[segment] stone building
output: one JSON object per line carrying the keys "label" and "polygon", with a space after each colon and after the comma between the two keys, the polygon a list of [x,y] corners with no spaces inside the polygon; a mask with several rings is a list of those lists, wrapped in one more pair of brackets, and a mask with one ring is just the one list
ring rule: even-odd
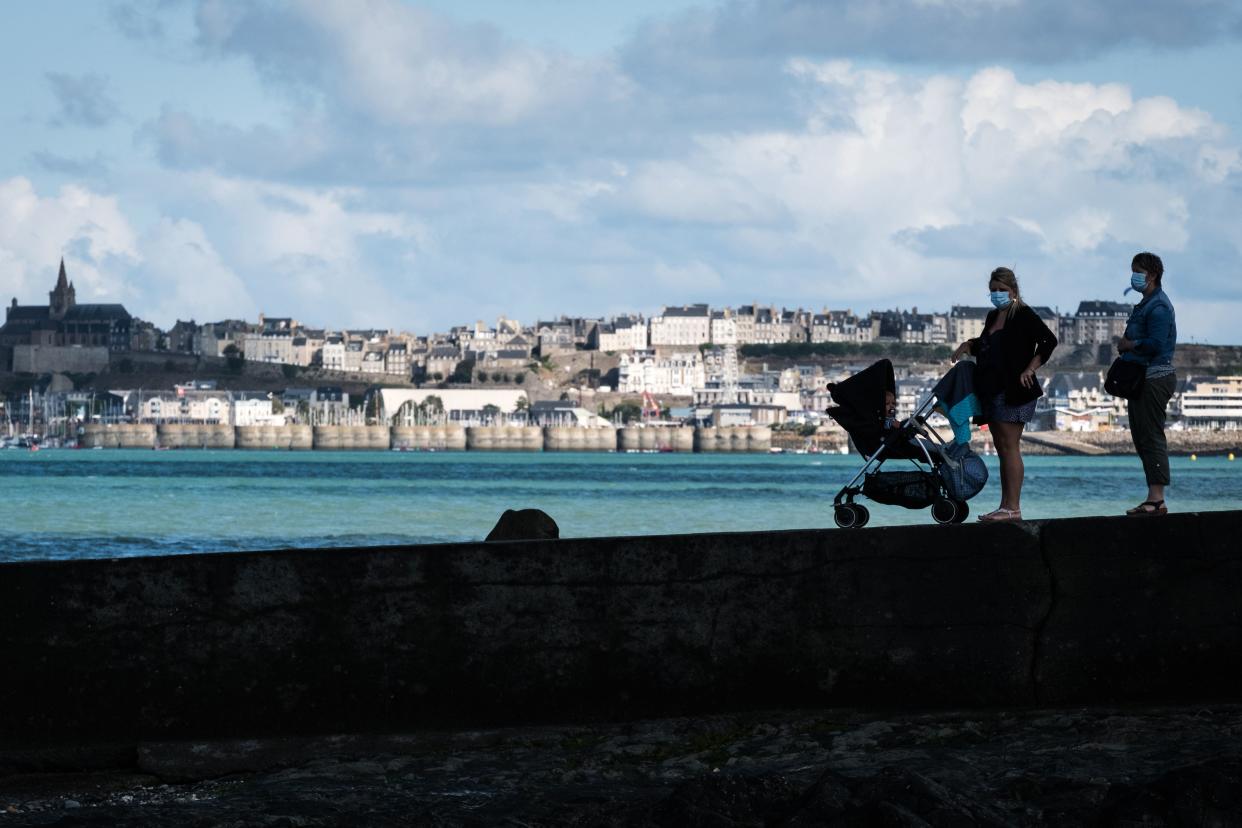
{"label": "stone building", "polygon": [[23,345],[56,346],[88,346],[105,347],[111,351],[126,351],[130,349],[130,332],[132,317],[122,304],[77,304],[75,286],[68,280],[64,262],[62,258],[55,287],[49,294],[49,304],[45,306],[33,305],[19,305],[15,297],[6,311],[5,323],[0,329],[0,346],[11,347]]}
{"label": "stone building", "polygon": [[1095,300],[1081,301],[1071,323],[1063,326],[1071,343],[1075,345],[1088,345],[1111,344],[1123,335],[1133,305],[1119,302]]}
{"label": "stone building", "polygon": [[711,337],[709,308],[705,303],[685,306],[666,306],[660,315],[652,318],[650,322],[650,347],[655,348],[696,348],[701,344],[709,342]]}

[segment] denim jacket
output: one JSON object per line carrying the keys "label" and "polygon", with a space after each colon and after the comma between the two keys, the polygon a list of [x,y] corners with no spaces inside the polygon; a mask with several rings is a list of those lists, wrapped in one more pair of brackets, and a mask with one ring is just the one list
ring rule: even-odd
{"label": "denim jacket", "polygon": [[1134,349],[1122,355],[1122,359],[1150,366],[1171,365],[1176,343],[1176,329],[1174,308],[1166,293],[1162,289],[1158,289],[1136,305],[1129,318],[1124,335],[1134,343]]}

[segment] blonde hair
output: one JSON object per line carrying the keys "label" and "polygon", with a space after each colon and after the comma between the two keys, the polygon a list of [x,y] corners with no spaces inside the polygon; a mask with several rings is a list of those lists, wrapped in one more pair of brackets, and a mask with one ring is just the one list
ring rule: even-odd
{"label": "blonde hair", "polygon": [[988,283],[998,282],[1013,292],[1013,299],[1006,311],[1006,321],[1010,320],[1023,304],[1021,297],[1018,280],[1012,269],[1004,267],[998,267],[991,272]]}

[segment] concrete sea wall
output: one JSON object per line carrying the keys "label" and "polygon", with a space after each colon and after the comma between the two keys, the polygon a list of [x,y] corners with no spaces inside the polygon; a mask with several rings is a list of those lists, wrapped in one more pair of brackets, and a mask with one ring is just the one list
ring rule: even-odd
{"label": "concrete sea wall", "polygon": [[464,426],[456,423],[436,426],[241,426],[181,424],[91,424],[84,425],[81,441],[85,447],[124,448],[208,448],[326,450],[376,450],[583,451],[767,452],[772,444],[772,431],[767,426],[745,426],[710,428],[664,426],[612,428],[608,427]]}
{"label": "concrete sea wall", "polygon": [[753,707],[832,706],[945,706],[1242,701],[1242,549],[1242,511],[1146,518],[1089,518],[1015,524],[475,543],[413,547],[308,550],[0,564],[0,644],[7,680],[0,683],[0,747],[278,733],[315,733],[685,714]]}
{"label": "concrete sea wall", "polygon": [[772,446],[772,433],[770,428],[765,426],[750,426],[746,427],[712,427],[695,429],[695,450],[702,452],[766,452]]}
{"label": "concrete sea wall", "polygon": [[466,446],[466,432],[464,426],[453,424],[437,426],[399,426],[391,428],[391,447],[399,449],[448,451],[449,450],[464,450]]}

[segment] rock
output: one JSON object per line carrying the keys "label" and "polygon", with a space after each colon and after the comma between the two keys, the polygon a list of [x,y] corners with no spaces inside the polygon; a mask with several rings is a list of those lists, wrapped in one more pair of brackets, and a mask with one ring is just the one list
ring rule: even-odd
{"label": "rock", "polygon": [[694,826],[723,826],[764,825],[772,822],[787,810],[799,795],[800,790],[783,777],[774,775],[752,776],[728,775],[710,775],[690,780],[677,787],[670,796],[656,807],[653,820],[657,825],[690,828]]}
{"label": "rock", "polygon": [[524,509],[520,510],[506,510],[485,540],[492,541],[534,540],[553,539],[559,538],[559,527],[551,517],[540,509]]}

